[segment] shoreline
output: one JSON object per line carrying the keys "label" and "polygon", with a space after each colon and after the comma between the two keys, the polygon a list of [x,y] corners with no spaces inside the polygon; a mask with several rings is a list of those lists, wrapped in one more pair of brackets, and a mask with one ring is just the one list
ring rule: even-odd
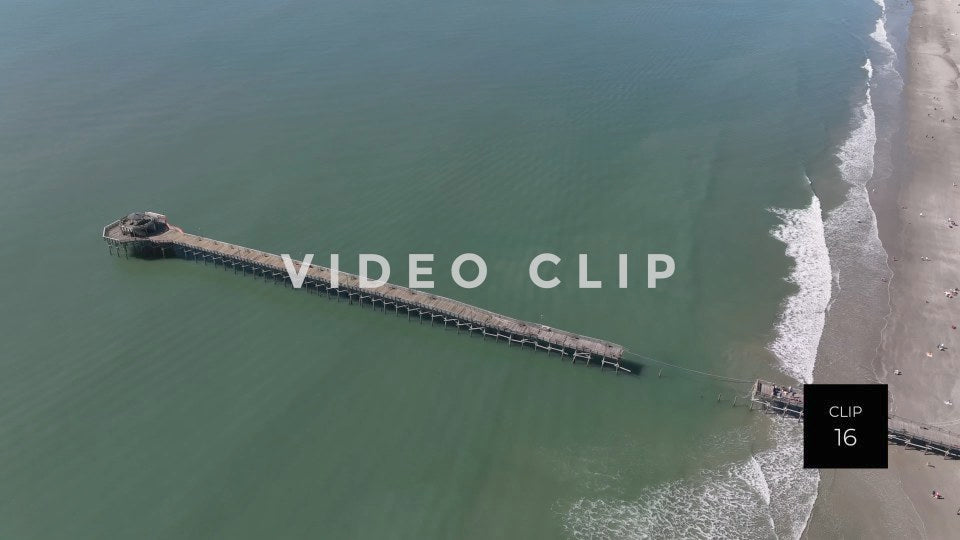
{"label": "shoreline", "polygon": [[[891,273],[888,284],[890,312],[871,335],[879,337],[875,355],[840,355],[817,367],[818,378],[830,382],[877,382],[889,384],[891,413],[956,430],[960,429],[960,407],[946,404],[960,401],[960,387],[955,374],[960,371],[960,328],[960,300],[945,297],[945,291],[960,286],[960,250],[960,227],[950,227],[948,218],[960,219],[960,118],[960,95],[958,91],[960,52],[960,6],[954,3],[915,0],[909,25],[903,87],[903,123],[898,127],[891,180],[870,186],[870,200]],[[916,537],[935,538],[950,537],[960,522],[960,464],[897,446],[889,446],[889,470],[823,470],[818,497],[803,537]],[[931,490],[942,492],[945,500],[932,499]],[[938,343],[946,345],[946,351],[937,351]]]}

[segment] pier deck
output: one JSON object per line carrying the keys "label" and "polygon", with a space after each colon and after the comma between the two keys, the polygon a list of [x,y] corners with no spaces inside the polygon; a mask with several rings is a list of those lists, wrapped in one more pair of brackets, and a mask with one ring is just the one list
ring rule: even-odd
{"label": "pier deck", "polygon": [[803,395],[800,390],[778,385],[768,381],[760,380],[756,380],[751,397],[752,401],[758,403],[764,408],[782,414],[802,418],[803,414]]}
{"label": "pier deck", "polygon": [[[939,454],[949,458],[960,458],[960,435],[936,426],[925,424],[893,415],[888,415],[888,442],[922,450],[926,453]],[[803,395],[801,391],[782,386],[763,380],[756,380],[751,397],[753,402],[760,403],[763,408],[779,414],[794,416],[802,420],[803,414]],[[779,389],[775,393],[774,388]]]}
{"label": "pier deck", "polygon": [[[569,357],[576,363],[578,359],[588,364],[595,361],[601,368],[612,367],[618,372],[631,370],[622,365],[623,347],[614,343],[553,328],[541,324],[524,321],[431,293],[388,283],[375,288],[360,288],[359,276],[340,271],[338,288],[331,287],[331,269],[311,264],[302,288],[359,303],[407,314],[408,319],[414,315],[419,319],[429,318],[432,324],[439,321],[445,326],[451,325],[471,335],[475,333],[507,342]],[[118,253],[182,258],[195,261],[212,262],[245,274],[290,283],[282,258],[278,255],[187,233],[173,226],[161,234],[147,237],[134,237],[126,233],[118,220],[103,228],[103,239]]]}
{"label": "pier deck", "polygon": [[901,444],[907,447],[919,449],[927,453],[941,454],[949,458],[960,459],[960,435],[936,426],[921,423],[895,416],[888,416],[888,440],[897,444]]}

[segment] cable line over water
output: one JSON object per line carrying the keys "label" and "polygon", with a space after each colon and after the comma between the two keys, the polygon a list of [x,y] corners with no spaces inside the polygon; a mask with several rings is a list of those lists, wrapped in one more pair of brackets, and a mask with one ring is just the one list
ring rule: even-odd
{"label": "cable line over water", "polygon": [[712,378],[726,382],[742,384],[754,384],[756,380],[746,380],[697,370],[681,366],[660,360],[625,349],[623,354],[628,354],[640,359],[696,374]]}

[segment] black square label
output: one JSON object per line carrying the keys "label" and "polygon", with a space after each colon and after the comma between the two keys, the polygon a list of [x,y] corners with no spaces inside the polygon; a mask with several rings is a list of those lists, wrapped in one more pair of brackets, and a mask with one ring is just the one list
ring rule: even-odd
{"label": "black square label", "polygon": [[803,387],[804,407],[804,468],[886,468],[888,464],[887,434],[888,389],[886,384],[808,384]]}

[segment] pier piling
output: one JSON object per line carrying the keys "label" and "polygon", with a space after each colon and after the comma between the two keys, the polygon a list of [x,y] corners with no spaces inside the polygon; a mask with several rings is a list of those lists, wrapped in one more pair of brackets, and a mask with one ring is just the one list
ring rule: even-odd
{"label": "pier piling", "polygon": [[[399,317],[401,310],[405,311],[408,322],[414,313],[422,326],[424,317],[429,317],[432,327],[438,318],[445,329],[450,322],[457,326],[458,335],[462,325],[470,336],[479,331],[485,341],[488,335],[499,341],[502,336],[509,345],[531,343],[533,350],[546,351],[548,356],[557,351],[561,358],[570,356],[574,365],[579,357],[588,367],[596,359],[601,369],[610,364],[617,374],[632,371],[622,365],[623,347],[614,343],[549,327],[542,324],[523,321],[448,298],[388,283],[372,288],[362,288],[356,275],[339,271],[339,286],[333,289],[331,269],[311,264],[303,284],[310,293],[325,291],[328,297],[335,296],[339,304],[343,295],[352,306],[355,297],[361,308],[367,300],[375,312],[377,301],[385,314],[389,305]],[[225,272],[228,264],[237,273],[247,274],[248,267],[252,276],[291,286],[283,260],[280,256],[187,233],[166,223],[166,217],[155,213],[140,213],[104,226],[102,235],[112,255],[115,248],[118,256],[122,247],[125,257],[132,255],[164,258],[173,257],[222,265]],[[135,215],[157,216],[164,230],[144,236],[135,233],[126,220]]]}

